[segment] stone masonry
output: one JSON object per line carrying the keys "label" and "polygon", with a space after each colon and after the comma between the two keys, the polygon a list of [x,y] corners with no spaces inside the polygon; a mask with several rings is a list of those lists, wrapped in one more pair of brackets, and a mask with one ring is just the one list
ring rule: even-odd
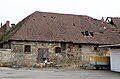
{"label": "stone masonry", "polygon": [[[89,62],[89,55],[93,54],[98,55],[96,54],[100,55],[107,54],[108,52],[108,50],[104,48],[103,50],[103,48],[99,49],[101,48],[94,49],[95,45],[85,45],[70,43],[66,43],[63,48],[62,45],[62,43],[53,43],[37,42],[12,42],[11,45],[11,51],[7,51],[10,52],[9,54],[7,52],[6,54],[10,55],[8,56],[10,57],[5,57],[7,56],[1,57],[2,61],[2,62],[0,62],[1,64],[4,60],[5,63],[6,61],[7,59],[11,59],[12,65],[14,64],[20,66],[18,65],[23,66],[27,66],[31,67],[29,66],[44,65],[38,61],[39,57],[40,56],[37,56],[41,54],[38,54],[38,49],[46,49],[48,50],[47,53],[48,54],[47,59],[47,63],[51,63],[55,65],[60,65],[64,67],[69,67],[75,65],[75,66],[79,66],[83,63],[85,62]],[[25,49],[25,45],[29,45],[31,48],[30,47],[30,52],[26,52],[24,51]],[[55,52],[55,48],[57,47],[61,48],[61,52],[59,54]],[[7,63],[8,62],[10,61],[7,61]],[[1,55],[3,56],[3,54]]]}

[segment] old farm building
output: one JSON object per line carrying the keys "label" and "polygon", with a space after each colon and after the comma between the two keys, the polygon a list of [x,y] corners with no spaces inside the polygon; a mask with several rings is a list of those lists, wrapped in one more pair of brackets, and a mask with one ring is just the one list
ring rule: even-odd
{"label": "old farm building", "polygon": [[[84,62],[88,62],[89,60],[89,55],[92,54],[100,54],[98,55],[108,54],[108,49],[106,48],[98,48],[99,45],[104,45],[115,44],[120,43],[120,35],[118,32],[117,27],[101,20],[97,20],[92,18],[88,16],[80,15],[62,14],[54,13],[40,12],[36,11],[30,15],[25,18],[17,24],[12,27],[11,29],[6,32],[1,32],[1,48],[7,49],[11,49],[11,53],[15,54],[17,59],[17,64],[27,66],[35,65],[46,62],[57,64],[61,64],[64,66],[79,65],[83,63]],[[8,28],[9,26],[4,25]]]}

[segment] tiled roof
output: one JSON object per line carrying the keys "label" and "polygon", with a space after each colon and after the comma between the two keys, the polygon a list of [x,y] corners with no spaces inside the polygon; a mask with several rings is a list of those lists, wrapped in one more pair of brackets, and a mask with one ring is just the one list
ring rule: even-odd
{"label": "tiled roof", "polygon": [[111,17],[115,25],[120,26],[120,18],[116,17]]}
{"label": "tiled roof", "polygon": [[9,23],[11,22],[7,21],[6,22],[3,26],[1,22],[0,31],[0,36],[1,36],[5,33],[10,30],[10,28]]}
{"label": "tiled roof", "polygon": [[115,24],[119,31],[120,31],[120,17],[112,17],[112,20],[114,24]]}
{"label": "tiled roof", "polygon": [[97,20],[92,18],[88,16],[83,15],[79,15],[63,14],[54,13],[40,12],[36,11],[24,19],[20,22],[5,35],[4,36],[2,39],[6,41],[7,40],[22,40],[35,41],[58,42],[66,42],[81,43],[98,44],[113,44],[120,43],[120,34],[117,33],[112,31],[115,27],[100,20]]}

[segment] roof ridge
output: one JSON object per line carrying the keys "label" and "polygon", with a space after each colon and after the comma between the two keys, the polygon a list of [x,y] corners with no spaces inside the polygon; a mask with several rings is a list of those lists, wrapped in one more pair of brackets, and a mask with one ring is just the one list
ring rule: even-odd
{"label": "roof ridge", "polygon": [[70,13],[63,13],[51,12],[47,12],[37,11],[33,12],[36,13],[40,13],[53,14],[61,15],[65,15],[78,16],[88,17],[90,18],[97,19],[92,17],[91,16],[85,15],[76,14]]}

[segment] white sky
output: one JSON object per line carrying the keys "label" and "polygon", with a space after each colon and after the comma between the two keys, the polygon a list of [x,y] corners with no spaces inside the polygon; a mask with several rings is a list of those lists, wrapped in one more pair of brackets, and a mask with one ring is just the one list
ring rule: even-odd
{"label": "white sky", "polygon": [[8,20],[12,22],[10,23],[15,23],[15,24],[20,21],[24,18],[29,15],[35,11],[50,12],[60,13],[71,14],[86,15],[90,16],[94,18],[101,19],[103,17],[120,17],[120,0],[0,0],[0,23],[4,23]]}

